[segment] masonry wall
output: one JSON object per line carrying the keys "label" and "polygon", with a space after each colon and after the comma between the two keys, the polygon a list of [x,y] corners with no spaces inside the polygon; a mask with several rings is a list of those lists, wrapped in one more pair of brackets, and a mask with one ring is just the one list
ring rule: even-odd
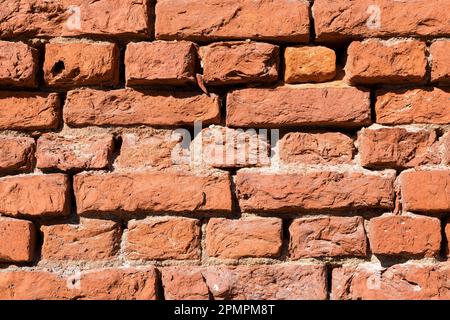
{"label": "masonry wall", "polygon": [[71,1],[5,0],[0,10],[0,299],[449,299],[450,171],[450,0],[353,0],[239,0],[127,0]]}

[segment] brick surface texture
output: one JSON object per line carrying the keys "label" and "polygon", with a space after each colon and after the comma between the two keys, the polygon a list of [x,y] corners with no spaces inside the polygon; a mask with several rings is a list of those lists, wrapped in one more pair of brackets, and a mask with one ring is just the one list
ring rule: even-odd
{"label": "brick surface texture", "polygon": [[100,0],[22,1],[4,0],[0,5],[0,300],[57,299],[219,300],[248,299],[266,300],[429,299],[450,299],[450,0],[334,0]]}

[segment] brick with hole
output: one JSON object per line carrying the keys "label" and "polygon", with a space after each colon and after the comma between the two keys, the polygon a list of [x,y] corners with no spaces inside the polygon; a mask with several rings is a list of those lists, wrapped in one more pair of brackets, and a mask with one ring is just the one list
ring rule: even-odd
{"label": "brick with hole", "polygon": [[270,40],[296,42],[308,42],[310,30],[309,7],[308,1],[301,0],[297,1],[285,0],[243,0],[238,2],[227,0],[161,0],[156,3],[155,12],[156,16],[155,25],[155,35],[157,39],[173,40],[186,39],[203,42],[212,40],[247,39]]}
{"label": "brick with hole", "polygon": [[108,166],[113,147],[113,135],[104,132],[92,129],[68,130],[59,133],[44,133],[37,141],[37,148],[36,153],[37,167],[44,170],[60,170],[65,171],[80,170],[101,169]]}
{"label": "brick with hole", "polygon": [[191,159],[194,165],[218,168],[223,169],[232,168],[253,167],[257,167],[270,165],[270,145],[268,141],[269,132],[259,131],[251,129],[236,129],[214,125],[202,130],[200,134],[196,136],[190,145]]}
{"label": "brick with hole", "polygon": [[428,165],[435,165],[441,162],[438,150],[437,136],[435,131],[422,130],[416,131],[411,131],[401,128],[381,128],[377,129],[363,129],[359,134],[359,148],[361,165],[365,167],[374,168],[407,168]]}
{"label": "brick with hole", "polygon": [[450,32],[449,23],[450,15],[445,9],[449,5],[448,0],[436,0],[431,3],[426,0],[402,1],[380,0],[375,1],[371,0],[338,0],[334,1],[322,0],[315,0],[313,8],[316,36],[318,42],[338,42],[353,39],[376,37],[405,37],[409,36],[430,37],[447,36]]}
{"label": "brick with hole", "polygon": [[74,189],[78,214],[85,215],[92,213],[104,213],[123,214],[130,217],[135,213],[227,213],[231,212],[232,203],[229,174],[219,172],[204,174],[197,174],[175,170],[162,172],[147,171],[127,172],[99,173],[81,173],[74,176]]}
{"label": "brick with hole", "polygon": [[25,87],[32,88],[37,87],[37,78],[36,74],[38,69],[38,51],[34,48],[22,42],[16,42],[0,41],[0,86],[6,86]]}
{"label": "brick with hole", "polygon": [[61,109],[59,96],[55,93],[31,92],[14,92],[4,91],[0,93],[0,130],[22,130],[26,131],[41,130],[49,130],[58,128]]}
{"label": "brick with hole", "polygon": [[152,90],[135,90],[130,88],[106,91],[83,88],[74,90],[68,92],[64,108],[64,119],[67,124],[73,127],[92,126],[123,126],[138,125],[169,126],[192,125],[196,121],[201,121],[205,124],[212,124],[218,122],[220,118],[219,100],[215,94],[209,95],[188,91]]}
{"label": "brick with hole", "polygon": [[40,228],[43,235],[42,259],[50,261],[87,261],[110,260],[115,257],[119,249],[121,233],[120,226],[117,222],[106,220],[81,218],[78,224],[63,224],[45,225]]}
{"label": "brick with hole", "polygon": [[404,209],[414,212],[435,213],[444,213],[450,210],[450,170],[430,170],[428,171],[414,171],[402,172],[399,178],[401,187],[402,201]]}
{"label": "brick with hole", "polygon": [[245,218],[237,219],[213,218],[208,221],[206,232],[206,249],[208,256],[223,259],[258,258],[275,258],[280,255],[282,243],[282,220],[277,218]]}
{"label": "brick with hole", "polygon": [[24,220],[12,219],[13,218],[0,217],[0,262],[15,263],[21,263],[30,262],[33,260],[36,243],[36,232],[35,227],[32,222]]}
{"label": "brick with hole", "polygon": [[157,218],[148,218],[144,220],[131,220],[128,224],[128,229],[125,248],[124,250],[126,258],[132,260],[192,260],[199,259],[201,250],[200,245],[200,221],[196,219],[182,218],[159,217]]}
{"label": "brick with hole", "polygon": [[283,86],[272,88],[248,88],[230,91],[227,96],[227,125],[233,127],[272,128],[318,126],[353,128],[363,126],[371,123],[370,114],[370,92],[351,87],[342,86],[308,85],[299,87],[295,86]]}
{"label": "brick with hole", "polygon": [[445,125],[450,123],[450,110],[449,106],[450,96],[450,91],[446,88],[439,88],[435,87],[432,88],[398,89],[393,91],[381,90],[376,91],[376,101],[375,108],[376,122],[385,125],[416,124],[428,124]]}
{"label": "brick with hole", "polygon": [[30,137],[16,136],[0,135],[0,173],[4,174],[7,173],[28,172],[32,170],[33,160],[35,149],[35,140]]}
{"label": "brick with hole", "polygon": [[119,81],[119,50],[116,44],[107,42],[71,41],[65,41],[61,42],[50,42],[45,45],[45,59],[43,67],[44,73],[44,79],[47,86],[56,87],[97,86],[110,86],[117,85]]}
{"label": "brick with hole", "polygon": [[237,196],[241,210],[249,212],[295,213],[308,210],[327,210],[340,211],[348,209],[392,209],[394,204],[394,175],[390,173],[379,175],[359,173],[343,173],[330,171],[299,173],[265,173],[238,171],[236,181]]}
{"label": "brick with hole", "polygon": [[431,67],[431,81],[437,83],[441,83],[446,84],[450,83],[450,58],[449,54],[450,50],[450,40],[437,40],[431,44],[430,49],[429,49],[432,62]]}
{"label": "brick with hole", "polygon": [[67,176],[62,174],[35,174],[31,175],[11,176],[0,178],[0,197],[2,200],[0,203],[0,215],[17,217],[22,216],[46,217],[47,216],[63,216],[69,214],[69,181]]}
{"label": "brick with hole", "polygon": [[439,252],[441,243],[441,224],[439,219],[431,217],[407,215],[403,216],[395,215],[382,215],[384,216],[372,218],[369,222],[368,227],[368,232],[371,250],[375,255],[390,256],[421,256],[430,257],[437,256]]}
{"label": "brick with hole", "polygon": [[290,259],[312,258],[319,257],[342,257],[346,256],[363,257],[366,255],[366,249],[367,245],[364,227],[364,219],[361,217],[336,217],[331,216],[327,217],[300,218],[293,220],[289,228],[290,239],[289,244]]}
{"label": "brick with hole", "polygon": [[287,47],[284,53],[285,69],[284,82],[291,84],[313,82],[325,82],[333,79],[336,74],[336,55],[334,50],[320,46],[299,46],[295,47]]}
{"label": "brick with hole", "polygon": [[348,49],[348,53],[347,61],[345,66],[346,78],[350,83],[364,85],[385,84],[420,83],[425,81],[426,70],[427,66],[426,50],[426,46],[425,42],[414,40],[393,40],[383,41],[370,39],[361,42],[357,41],[351,43]]}
{"label": "brick with hole", "polygon": [[128,44],[125,53],[125,74],[127,86],[152,85],[184,85],[193,84],[195,80],[197,64],[197,48],[196,44],[188,41],[156,41],[152,42],[133,42]]}
{"label": "brick with hole", "polygon": [[203,70],[203,79],[207,85],[215,86],[222,85],[232,85],[250,83],[268,83],[277,81],[278,77],[279,61],[279,46],[266,43],[246,41],[236,42],[217,42],[200,48],[200,55],[202,60]]}
{"label": "brick with hole", "polygon": [[283,136],[279,142],[279,154],[281,162],[285,164],[342,164],[351,163],[355,147],[352,138],[344,134],[335,132],[317,133],[295,132],[290,132]]}
{"label": "brick with hole", "polygon": [[293,300],[297,299],[306,300],[324,300],[327,296],[326,282],[327,277],[325,267],[321,264],[315,265],[307,264],[303,265],[289,264],[274,264],[271,265],[211,266],[207,267],[187,266],[166,267],[162,269],[162,283],[165,295],[171,299],[206,299],[208,291],[215,300]]}
{"label": "brick with hole", "polygon": [[89,0],[66,0],[56,1],[34,0],[25,0],[21,2],[9,1],[3,3],[2,12],[2,19],[0,23],[0,38],[10,38],[26,36],[33,37],[87,36],[140,37],[148,37],[150,33],[150,4],[146,1],[125,0],[121,1],[111,0],[100,0],[93,2]]}
{"label": "brick with hole", "polygon": [[415,263],[396,264],[392,266],[383,267],[378,264],[366,263],[356,266],[347,266],[333,269],[332,276],[332,280],[331,299],[336,300],[424,300],[432,299],[435,300],[448,300],[450,297],[450,291],[447,285],[450,274],[450,265],[446,263],[423,264]]}
{"label": "brick with hole", "polygon": [[0,299],[5,300],[154,300],[158,298],[158,289],[157,285],[158,279],[157,270],[153,267],[137,267],[135,268],[110,268],[96,269],[79,272],[73,272],[66,275],[39,270],[31,271],[21,271],[23,270],[0,272]]}

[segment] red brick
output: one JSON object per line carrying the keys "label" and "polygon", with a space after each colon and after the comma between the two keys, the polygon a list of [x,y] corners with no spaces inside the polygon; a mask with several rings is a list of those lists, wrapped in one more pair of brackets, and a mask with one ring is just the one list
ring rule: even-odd
{"label": "red brick", "polygon": [[188,173],[174,172],[150,172],[118,173],[84,173],[74,176],[74,187],[78,214],[83,214],[99,212],[120,213],[147,212],[145,213],[172,212],[182,213],[187,212],[229,212],[231,208],[230,178],[228,174],[196,175]]}
{"label": "red brick", "polygon": [[210,298],[209,289],[199,267],[182,266],[184,267],[166,267],[161,269],[162,284],[164,292],[164,298],[167,300],[207,300]]}
{"label": "red brick", "polygon": [[192,125],[194,121],[201,121],[205,124],[210,124],[218,121],[220,117],[218,97],[214,95],[210,96],[193,92],[156,91],[152,90],[138,91],[128,88],[109,91],[105,91],[89,89],[77,89],[68,93],[64,109],[64,118],[66,123],[72,126],[79,126],[94,125],[98,126],[107,125],[150,125],[161,126]]}
{"label": "red brick", "polygon": [[447,219],[445,226],[444,233],[445,231],[445,235],[447,246],[447,248],[445,248],[446,253],[447,257],[450,257],[450,220]]}
{"label": "red brick", "polygon": [[448,7],[448,0],[436,0],[431,3],[426,0],[404,1],[379,0],[375,1],[371,0],[338,0],[334,1],[324,0],[316,0],[314,3],[313,12],[315,24],[315,29],[318,41],[340,41],[351,38],[418,36],[434,37],[439,36],[447,36],[450,32],[450,28],[448,22],[450,18],[448,11],[442,9]]}
{"label": "red brick", "polygon": [[275,218],[244,218],[236,220],[220,218],[213,218],[209,220],[206,230],[206,248],[208,256],[226,259],[236,259],[250,257],[260,257],[275,258],[280,254],[282,243],[282,223],[281,219]]}
{"label": "red brick", "polygon": [[20,42],[14,42],[0,41],[0,85],[5,86],[30,87],[37,87],[37,82],[36,75],[37,69],[38,51],[24,43]]}
{"label": "red brick", "polygon": [[100,169],[104,168],[109,165],[109,160],[113,147],[113,135],[93,130],[70,130],[63,133],[48,133],[44,134],[38,139],[37,144],[36,156],[37,160],[37,167],[43,169],[57,169],[65,171],[73,170]]}
{"label": "red brick", "polygon": [[305,218],[295,219],[291,224],[289,228],[290,238],[289,250],[291,259],[296,259],[314,257],[366,256],[366,238],[363,224],[364,220],[360,217],[314,217],[312,218]]}
{"label": "red brick", "polygon": [[42,93],[20,92],[0,92],[0,130],[45,130],[57,128],[59,123],[60,107],[60,101],[57,93]]}
{"label": "red brick", "polygon": [[156,84],[179,85],[184,85],[194,83],[195,79],[197,62],[197,49],[194,43],[186,41],[173,42],[159,41],[153,42],[146,42],[128,43],[125,55],[125,68],[127,85],[131,86],[136,85],[151,85]]}
{"label": "red brick", "polygon": [[417,83],[424,82],[427,64],[427,59],[425,55],[426,43],[415,40],[395,40],[383,41],[370,39],[362,42],[356,41],[351,43],[348,49],[348,56],[345,68],[346,74],[346,79],[353,84],[362,84],[369,85],[386,83],[385,84]]}
{"label": "red brick", "polygon": [[401,189],[403,206],[406,210],[422,212],[445,212],[450,210],[450,171],[442,170],[436,170],[434,171],[403,172],[400,176]]}
{"label": "red brick", "polygon": [[416,132],[412,132],[402,128],[383,128],[379,129],[364,129],[360,132],[359,139],[359,148],[361,165],[367,167],[386,167],[403,168],[414,167],[423,165],[440,164],[440,159],[438,149],[438,145],[436,142],[437,137],[434,131],[421,130]]}
{"label": "red brick", "polygon": [[448,287],[448,279],[450,276],[450,264],[446,263],[438,263],[431,265],[425,265],[417,263],[409,263],[405,264],[397,264],[387,268],[372,264],[364,264],[357,267],[345,267],[333,269],[332,278],[332,288],[331,299],[378,300],[418,300],[439,299],[446,300],[450,299],[450,291]]}
{"label": "red brick", "polygon": [[113,221],[105,220],[87,219],[81,218],[79,224],[59,224],[46,226],[42,226],[41,230],[43,234],[44,241],[42,249],[42,258],[46,260],[55,260],[66,261],[71,260],[90,261],[112,259],[116,254],[120,245],[120,228],[119,224]]}
{"label": "red brick", "polygon": [[312,86],[299,87],[283,86],[275,88],[250,88],[232,91],[227,95],[227,125],[245,127],[269,127],[273,128],[299,126],[323,126],[356,127],[370,124],[370,105],[369,92],[350,87],[334,87]]}
{"label": "red brick", "polygon": [[227,0],[159,0],[156,5],[156,22],[155,31],[157,39],[187,39],[195,41],[207,41],[223,39],[249,39],[301,42],[309,42],[309,5],[307,1],[274,0],[242,0],[238,2]]}
{"label": "red brick", "polygon": [[165,297],[169,299],[207,299],[207,288],[215,300],[317,300],[323,300],[327,298],[326,279],[326,271],[323,265],[274,264],[270,265],[213,266],[209,267],[186,266],[170,267],[162,269],[162,278]]}
{"label": "red brick", "polygon": [[47,175],[36,175],[14,176],[0,178],[0,197],[2,200],[0,203],[0,214],[8,216],[60,216],[68,213],[69,189],[69,184],[67,176],[60,174],[49,174]]}
{"label": "red brick", "polygon": [[450,164],[450,132],[446,134],[445,134],[441,141],[443,142],[441,142],[443,146],[443,148],[442,146],[444,153],[443,160],[445,164]]}
{"label": "red brick", "polygon": [[317,46],[301,46],[299,47],[287,47],[284,52],[285,70],[284,78],[286,83],[322,82],[332,80],[336,74],[336,55],[334,50],[325,47]]}
{"label": "red brick", "polygon": [[377,99],[375,107],[376,119],[377,123],[389,125],[400,124],[441,124],[445,125],[450,123],[450,110],[449,106],[450,92],[448,89],[431,88],[420,88],[418,89],[402,89],[391,92],[387,91],[376,91]]}
{"label": "red brick", "polygon": [[279,59],[279,47],[268,43],[252,42],[220,42],[199,48],[203,66],[203,79],[207,85],[228,85],[248,83],[268,83],[276,81],[278,77]]}
{"label": "red brick", "polygon": [[35,148],[35,142],[33,138],[26,137],[22,137],[8,136],[0,136],[0,173],[22,172],[26,172],[32,170],[32,164],[33,156]]}
{"label": "red brick", "polygon": [[62,0],[58,1],[24,0],[19,3],[14,1],[9,1],[2,6],[2,18],[0,24],[0,38],[8,38],[22,36],[49,36],[53,37],[62,36],[90,35],[109,36],[134,36],[149,37],[149,5],[147,1],[124,0],[120,1],[112,0],[100,0],[93,2],[89,0]]}
{"label": "red brick", "polygon": [[125,251],[126,257],[131,260],[164,260],[168,259],[179,260],[199,259],[201,250],[200,245],[200,221],[195,219],[183,218],[173,218],[165,217],[163,218],[148,218],[144,220],[133,220],[128,223],[128,230]]}
{"label": "red brick", "polygon": [[270,146],[267,140],[267,136],[261,135],[255,130],[234,129],[221,126],[211,126],[202,130],[201,134],[197,135],[191,145],[191,159],[197,165],[202,165],[220,168],[230,168],[243,167],[262,166],[271,164],[269,156]]}
{"label": "red brick", "polygon": [[83,41],[71,42],[66,41],[62,42],[52,42],[45,45],[44,77],[46,84],[53,87],[62,87],[85,86],[89,85],[108,86],[117,85],[119,81],[119,51],[116,44],[105,42],[93,42]]}
{"label": "red brick", "polygon": [[441,227],[439,219],[435,218],[420,216],[400,216],[386,215],[371,219],[369,223],[368,230],[371,249],[374,254],[385,255],[414,255],[432,257],[439,253],[441,241]]}
{"label": "red brick", "polygon": [[353,160],[354,144],[351,138],[344,134],[331,132],[314,134],[310,133],[292,132],[283,136],[279,142],[279,154],[281,162],[288,164],[297,164],[301,163],[310,164],[340,164],[349,163]]}
{"label": "red brick", "polygon": [[157,277],[156,270],[152,267],[144,268],[110,268],[87,271],[66,276],[44,271],[8,271],[0,273],[0,299],[5,300],[123,300],[153,300],[157,298]]}
{"label": "red brick", "polygon": [[383,208],[383,209],[393,209],[393,177],[389,176],[370,175],[359,173],[320,172],[300,173],[282,173],[274,174],[245,172],[239,171],[236,179],[237,195],[240,207],[245,212],[297,212],[303,210],[331,210]]}
{"label": "red brick", "polygon": [[29,221],[0,217],[0,261],[5,262],[29,262],[33,260],[36,240],[36,232],[33,223]]}
{"label": "red brick", "polygon": [[431,44],[430,49],[430,54],[432,62],[431,77],[432,82],[446,83],[450,83],[450,57],[448,53],[450,52],[450,40],[437,40]]}

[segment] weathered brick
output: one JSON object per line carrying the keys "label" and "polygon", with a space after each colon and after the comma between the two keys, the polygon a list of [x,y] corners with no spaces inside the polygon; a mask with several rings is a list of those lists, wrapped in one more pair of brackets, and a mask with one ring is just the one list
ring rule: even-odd
{"label": "weathered brick", "polygon": [[44,242],[42,248],[42,258],[46,260],[56,260],[65,261],[69,260],[90,261],[111,259],[115,256],[119,248],[120,242],[120,227],[118,223],[109,220],[89,219],[81,218],[79,224],[59,224],[46,226],[42,226],[41,230],[43,234]]}
{"label": "weathered brick", "polygon": [[427,61],[425,54],[426,45],[425,42],[414,40],[395,40],[383,41],[370,39],[362,42],[356,41],[351,43],[348,49],[348,56],[345,68],[346,74],[346,79],[353,84],[363,84],[367,85],[378,84],[386,84],[417,83],[424,82],[426,73]]}
{"label": "weathered brick", "polygon": [[203,66],[203,79],[207,85],[230,85],[248,83],[268,83],[276,81],[278,77],[279,59],[279,47],[268,43],[252,42],[220,42],[211,44],[200,48],[200,54]]}
{"label": "weathered brick", "polygon": [[230,168],[259,166],[270,165],[270,160],[269,156],[270,146],[267,140],[267,136],[262,136],[255,130],[234,129],[220,126],[211,126],[202,130],[200,134],[196,136],[191,144],[191,159],[197,165],[202,165],[220,168]]}
{"label": "weathered brick", "polygon": [[68,179],[64,174],[49,174],[47,175],[37,175],[15,176],[0,178],[0,197],[2,200],[0,203],[0,214],[8,216],[60,216],[68,213],[69,190]]}
{"label": "weathered brick", "polygon": [[380,0],[375,1],[371,0],[338,0],[334,1],[324,0],[315,0],[313,10],[317,41],[339,41],[351,38],[418,36],[432,37],[450,35],[450,27],[448,23],[450,14],[442,8],[447,8],[449,4],[448,0],[436,0],[431,3],[426,0],[402,1]]}
{"label": "weathered brick", "polygon": [[32,170],[32,161],[35,148],[35,142],[33,138],[25,137],[20,137],[8,136],[0,136],[0,173],[22,172],[26,172]]}
{"label": "weathered brick", "polygon": [[275,265],[266,265],[216,266],[208,267],[186,266],[169,267],[162,269],[162,279],[165,297],[172,299],[206,299],[208,290],[215,300],[299,300],[323,300],[327,298],[326,281],[326,271],[323,265],[273,264]]}
{"label": "weathered brick", "polygon": [[165,217],[163,218],[148,218],[144,220],[131,220],[128,224],[128,230],[125,248],[125,254],[128,259],[135,260],[163,260],[168,259],[179,260],[200,259],[200,221],[196,219],[182,218],[173,218]]}
{"label": "weathered brick", "polygon": [[422,212],[445,212],[450,210],[450,171],[442,170],[435,170],[432,171],[403,172],[400,176],[402,199],[403,205],[406,210]]}
{"label": "weathered brick", "polygon": [[55,93],[42,93],[20,92],[5,92],[0,92],[0,129],[5,130],[43,130],[54,129],[59,125],[60,105],[59,96]]}
{"label": "weathered brick", "polygon": [[321,82],[332,80],[336,74],[336,55],[334,50],[320,46],[301,46],[297,47],[287,47],[284,52],[285,70],[284,81],[288,83]]}
{"label": "weathered brick", "polygon": [[412,167],[430,164],[438,164],[441,162],[438,151],[438,145],[436,142],[437,137],[435,132],[423,130],[413,132],[402,128],[381,128],[379,129],[363,129],[360,133],[358,142],[359,148],[361,165],[367,167],[386,167],[403,168]]}
{"label": "weathered brick", "polygon": [[14,42],[0,41],[0,85],[5,86],[30,87],[37,87],[37,80],[36,75],[37,69],[38,51],[24,43],[20,42]]}
{"label": "weathered brick", "polygon": [[126,81],[128,86],[139,85],[151,85],[156,84],[179,85],[184,85],[194,83],[195,79],[197,62],[197,49],[194,43],[186,41],[175,41],[171,42],[162,41],[146,42],[128,43],[125,55],[125,65]]}
{"label": "weathered brick", "polygon": [[231,208],[230,178],[228,174],[197,175],[179,172],[150,172],[118,173],[84,173],[74,176],[74,187],[78,214],[83,214],[99,212],[122,213],[145,212],[149,213],[164,212],[229,212]]}
{"label": "weathered brick", "polygon": [[393,209],[393,177],[355,173],[323,172],[273,174],[244,172],[239,171],[236,179],[237,195],[241,209],[246,212],[297,212],[301,210],[331,210],[380,208],[387,209]]}
{"label": "weathered brick", "polygon": [[100,0],[93,2],[89,0],[62,0],[58,1],[36,0],[24,0],[19,2],[15,1],[7,1],[2,4],[2,18],[0,22],[0,38],[9,38],[21,36],[50,36],[54,37],[61,36],[92,35],[127,36],[134,36],[149,37],[149,2],[140,0],[124,0],[120,1],[112,0]]}
{"label": "weathered brick", "polygon": [[119,81],[119,51],[117,45],[109,42],[93,42],[83,41],[71,42],[66,41],[62,42],[51,42],[45,45],[44,77],[46,84],[53,87],[66,87],[96,85],[101,86],[108,86],[117,85]]}
{"label": "weathered brick", "polygon": [[242,0],[238,2],[230,0],[159,0],[156,5],[156,22],[155,31],[157,39],[187,39],[195,41],[206,41],[224,39],[249,39],[303,42],[309,42],[309,5],[307,1],[275,0]]}
{"label": "weathered brick", "polygon": [[441,141],[442,145],[442,148],[444,153],[443,160],[445,164],[450,164],[450,132],[448,132],[448,133],[444,135]]}
{"label": "weathered brick", "polygon": [[36,232],[33,223],[29,221],[0,217],[0,261],[5,262],[29,262],[33,260],[36,240]]}
{"label": "weathered brick", "polygon": [[206,248],[208,256],[226,259],[236,259],[250,257],[263,258],[261,257],[273,258],[277,257],[281,252],[282,240],[282,223],[281,219],[275,218],[244,218],[236,220],[220,218],[213,218],[209,220],[206,230]]}
{"label": "weathered brick", "polygon": [[450,123],[450,110],[449,106],[450,96],[450,91],[447,89],[433,88],[420,88],[416,89],[402,89],[391,92],[382,90],[376,93],[377,99],[375,107],[376,121],[378,123],[387,125],[402,124],[441,124],[445,125]]}
{"label": "weathered brick", "polygon": [[329,87],[317,86],[297,87],[284,86],[275,88],[250,88],[231,91],[227,97],[227,125],[243,127],[275,127],[310,126],[314,125],[321,126],[356,127],[370,124],[370,105],[369,92],[350,87]]}
{"label": "weathered brick", "polygon": [[37,160],[37,167],[43,169],[57,169],[65,171],[75,170],[98,169],[104,168],[108,165],[113,146],[113,135],[93,130],[69,130],[62,133],[48,133],[44,134],[38,139],[37,144],[36,156]]}
{"label": "weathered brick", "polygon": [[447,248],[445,248],[445,252],[448,258],[450,255],[450,221],[448,218],[445,225],[444,233],[445,231],[446,244],[447,242]]}
{"label": "weathered brick", "polygon": [[450,51],[450,40],[437,40],[431,44],[430,49],[430,54],[432,61],[431,78],[431,82],[446,83],[450,82],[450,55],[448,54]]}
{"label": "weathered brick", "polygon": [[441,225],[439,219],[422,216],[403,216],[385,215],[380,217],[372,218],[369,223],[368,228],[368,233],[372,252],[377,255],[417,255],[431,257],[439,253],[441,241]]}
{"label": "weathered brick", "polygon": [[69,91],[64,108],[64,118],[66,123],[72,126],[100,125],[150,125],[161,126],[192,125],[194,121],[201,121],[205,124],[211,124],[218,121],[220,117],[218,96],[213,95],[209,96],[193,92],[158,91],[154,90],[138,91],[129,88],[109,91],[105,91],[89,89],[80,89]]}
{"label": "weathered brick", "polygon": [[368,263],[353,267],[351,266],[333,269],[332,276],[332,287],[331,298],[337,300],[337,299],[372,300],[407,300],[450,299],[450,291],[448,287],[448,283],[450,275],[450,264],[446,263],[439,263],[431,265],[424,265],[417,263],[397,264],[387,268],[384,268],[378,265]]}
{"label": "weathered brick", "polygon": [[345,134],[330,132],[317,134],[311,133],[292,132],[283,136],[279,142],[279,154],[281,162],[288,164],[297,164],[301,163],[310,164],[339,164],[350,163],[353,157],[354,147],[353,140]]}
{"label": "weathered brick", "polygon": [[5,300],[46,300],[50,299],[67,300],[151,300],[157,299],[157,275],[156,270],[152,267],[144,268],[109,268],[86,271],[65,276],[45,271],[8,271],[0,273],[0,299]]}
{"label": "weathered brick", "polygon": [[291,224],[289,228],[290,238],[289,250],[291,259],[297,259],[311,257],[328,257],[351,256],[365,256],[367,246],[365,233],[363,224],[364,220],[360,217],[316,217],[312,218],[305,218],[295,219]]}

